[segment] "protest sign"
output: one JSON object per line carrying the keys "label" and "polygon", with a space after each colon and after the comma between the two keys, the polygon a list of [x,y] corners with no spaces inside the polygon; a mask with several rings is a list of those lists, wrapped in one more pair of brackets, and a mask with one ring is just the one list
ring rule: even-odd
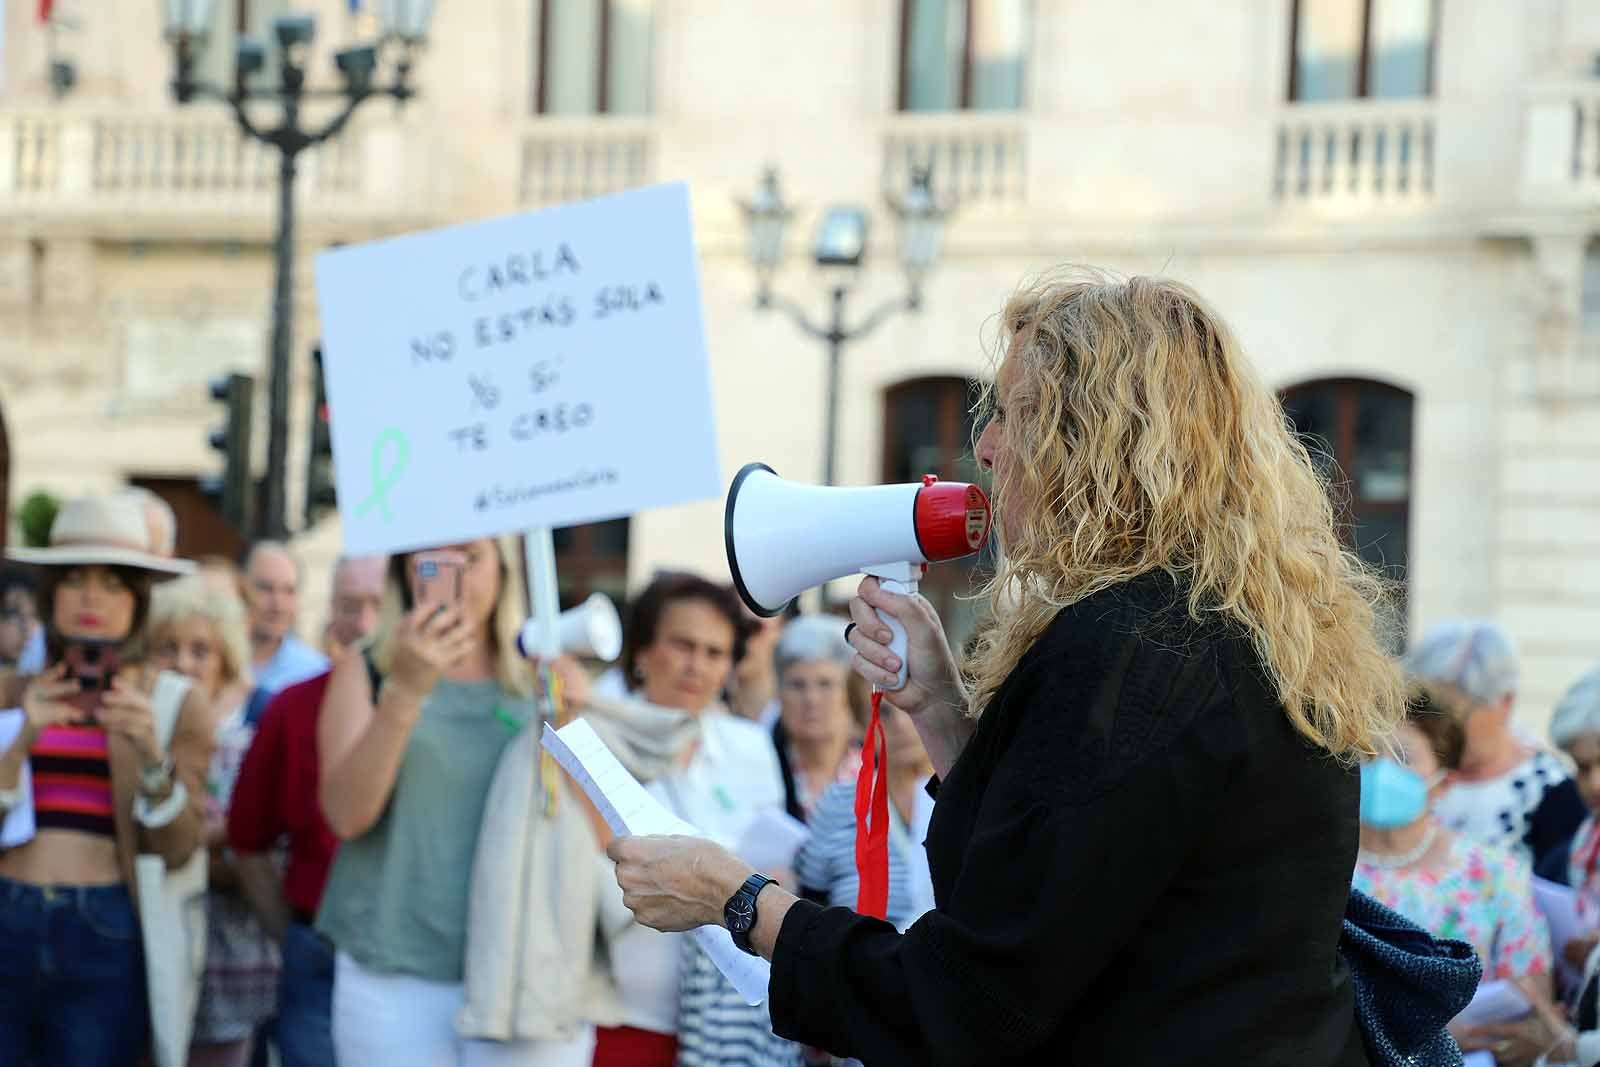
{"label": "protest sign", "polygon": [[373,554],[611,518],[650,508],[718,496],[721,484],[687,188],[681,183],[324,252],[316,260],[324,365],[341,514],[348,553]]}

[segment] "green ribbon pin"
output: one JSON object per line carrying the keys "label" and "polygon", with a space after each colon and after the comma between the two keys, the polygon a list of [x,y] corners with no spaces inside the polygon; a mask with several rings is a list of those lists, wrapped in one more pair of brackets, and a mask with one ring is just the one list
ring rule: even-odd
{"label": "green ribbon pin", "polygon": [[[356,516],[363,517],[374,508],[378,509],[384,524],[392,521],[393,515],[387,498],[408,466],[410,446],[408,439],[400,429],[392,427],[384,430],[374,442],[371,454],[371,493],[356,509]],[[385,452],[392,453],[392,459],[385,465]]]}

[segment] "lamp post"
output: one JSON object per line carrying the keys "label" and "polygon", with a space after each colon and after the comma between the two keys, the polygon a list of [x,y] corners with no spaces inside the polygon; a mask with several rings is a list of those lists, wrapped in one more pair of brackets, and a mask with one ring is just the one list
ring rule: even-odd
{"label": "lamp post", "polygon": [[[242,133],[279,151],[278,215],[274,249],[276,275],[273,310],[265,513],[259,528],[262,535],[279,540],[287,536],[286,488],[292,317],[293,312],[294,188],[298,154],[339,134],[362,103],[374,97],[390,97],[402,105],[415,94],[409,82],[414,51],[423,43],[432,17],[433,0],[379,0],[380,41],[341,49],[334,57],[343,82],[338,88],[318,89],[306,86],[305,56],[315,36],[315,20],[307,15],[281,16],[272,23],[279,54],[276,85],[252,84],[267,65],[267,47],[259,38],[241,34],[235,47],[236,78],[228,89],[197,80],[196,67],[213,23],[213,0],[163,0],[166,36],[174,50],[176,70],[172,88],[179,105],[204,97],[227,103]],[[337,113],[317,126],[302,125],[302,106],[307,100],[341,100]],[[279,122],[274,126],[262,126],[251,116],[248,105],[259,100],[278,104]],[[396,53],[395,71],[388,85],[375,82],[381,51]]]}
{"label": "lamp post", "polygon": [[947,209],[939,205],[932,193],[930,170],[919,167],[912,172],[907,191],[888,200],[898,224],[897,250],[908,288],[904,296],[881,303],[853,326],[847,322],[847,304],[866,259],[869,218],[865,209],[847,206],[833,206],[822,215],[813,248],[813,262],[829,275],[830,311],[826,323],[816,323],[800,306],[772,291],[771,280],[783,257],[784,230],[793,213],[783,199],[776,170],[767,170],[755,195],[742,203],[748,229],[748,257],[759,281],[755,302],[758,309],[778,308],[787,314],[804,333],[825,343],[828,351],[823,483],[834,484],[837,471],[837,430],[841,368],[844,345],[863,338],[898,311],[917,311],[920,306],[922,281],[937,259]]}

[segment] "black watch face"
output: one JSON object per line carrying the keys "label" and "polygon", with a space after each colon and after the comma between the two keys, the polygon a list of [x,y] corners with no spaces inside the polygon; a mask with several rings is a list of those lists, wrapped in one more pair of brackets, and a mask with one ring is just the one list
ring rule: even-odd
{"label": "black watch face", "polygon": [[730,932],[743,933],[748,932],[754,924],[755,912],[754,902],[745,895],[741,894],[727,904],[725,918]]}

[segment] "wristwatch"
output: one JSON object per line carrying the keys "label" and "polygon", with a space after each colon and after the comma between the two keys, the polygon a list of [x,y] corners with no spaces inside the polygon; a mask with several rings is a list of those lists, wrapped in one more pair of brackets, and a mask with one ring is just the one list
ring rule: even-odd
{"label": "wristwatch", "polygon": [[776,884],[775,880],[760,874],[754,874],[747,879],[736,893],[729,899],[724,908],[724,922],[738,948],[751,955],[757,955],[749,940],[749,935],[756,922],[756,899],[767,885]]}
{"label": "wristwatch", "polygon": [[159,764],[147,767],[141,767],[138,773],[138,784],[140,792],[149,795],[158,794],[168,789],[173,780],[175,765],[171,756],[167,755]]}

